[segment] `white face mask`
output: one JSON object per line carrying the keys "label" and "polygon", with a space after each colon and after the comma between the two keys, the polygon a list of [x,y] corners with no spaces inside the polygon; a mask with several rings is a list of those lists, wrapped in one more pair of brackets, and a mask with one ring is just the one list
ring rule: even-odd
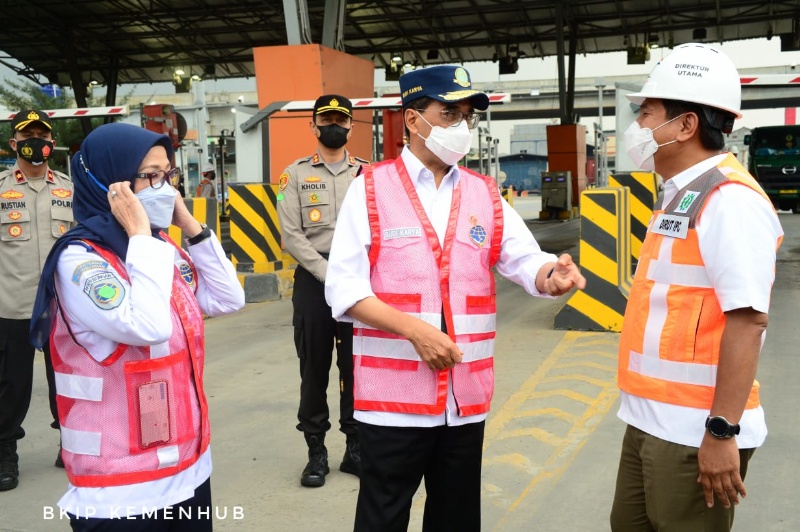
{"label": "white face mask", "polygon": [[136,196],[142,204],[148,216],[152,228],[165,229],[171,225],[177,191],[168,183],[164,183],[160,188],[156,189],[150,186],[148,186],[137,193]]}
{"label": "white face mask", "polygon": [[653,132],[679,118],[684,115],[682,114],[652,129],[642,128],[635,120],[624,133],[624,140],[626,148],[626,153],[637,168],[648,171],[655,171],[654,155],[659,147],[674,143],[677,139],[659,145],[653,138]]}
{"label": "white face mask", "polygon": [[426,147],[439,158],[442,162],[448,166],[453,166],[460,160],[469,153],[472,143],[472,133],[467,124],[467,120],[463,120],[458,126],[445,128],[438,126],[432,126],[417,110],[417,113],[423,121],[433,128],[427,138],[417,135],[425,140]]}

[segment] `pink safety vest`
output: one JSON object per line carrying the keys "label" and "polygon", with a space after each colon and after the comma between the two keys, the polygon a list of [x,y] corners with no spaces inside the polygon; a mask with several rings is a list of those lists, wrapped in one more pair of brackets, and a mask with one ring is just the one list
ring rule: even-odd
{"label": "pink safety vest", "polygon": [[488,412],[493,392],[493,358],[496,318],[495,283],[491,269],[498,260],[503,229],[502,203],[495,182],[489,178],[459,167],[460,181],[453,191],[452,207],[442,250],[437,236],[422,206],[402,160],[398,158],[365,168],[366,199],[372,237],[370,253],[371,285],[376,296],[390,306],[419,318],[439,328],[444,317],[449,336],[463,352],[463,361],[451,370],[432,371],[420,358],[410,341],[359,322],[354,323],[354,403],[356,409],[402,413],[438,415],[444,412],[447,400],[448,380],[452,379],[453,392],[461,417]]}
{"label": "pink safety vest", "polygon": [[[150,347],[120,344],[112,355],[98,363],[74,338],[59,306],[50,340],[54,369],[56,374],[58,410],[64,444],[63,450],[67,475],[71,484],[80,487],[102,487],[132,484],[169,477],[191,466],[207,450],[210,440],[207,401],[203,392],[204,330],[202,315],[191,286],[196,286],[197,271],[179,271],[176,266],[171,293],[171,317],[173,334],[169,341],[169,355],[151,359]],[[109,263],[122,278],[129,279],[124,266],[116,255],[95,243],[84,242]],[[189,257],[162,232],[162,238],[173,244],[187,263],[191,265]]]}

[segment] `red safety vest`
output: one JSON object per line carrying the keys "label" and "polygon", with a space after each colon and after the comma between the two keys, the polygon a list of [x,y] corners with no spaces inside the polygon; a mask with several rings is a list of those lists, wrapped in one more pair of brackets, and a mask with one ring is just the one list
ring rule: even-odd
{"label": "red safety vest", "polygon": [[[192,266],[190,272],[180,272],[176,266],[173,280],[171,298],[172,335],[169,341],[169,355],[151,358],[151,347],[119,344],[116,351],[99,363],[75,340],[60,306],[56,306],[56,318],[50,341],[54,370],[56,374],[57,399],[66,470],[70,483],[79,487],[101,487],[133,484],[169,477],[190,467],[208,448],[210,437],[207,401],[203,392],[204,330],[202,314],[193,293],[197,274]],[[122,278],[128,279],[124,265],[114,253],[92,242],[85,241],[87,245],[109,263]],[[177,248],[186,262],[191,265],[189,257],[162,232],[162,237]]]}
{"label": "red safety vest", "polygon": [[449,336],[463,352],[463,361],[451,370],[432,371],[420,358],[408,340],[355,321],[354,326],[354,408],[361,410],[437,415],[444,412],[447,400],[448,380],[452,379],[453,392],[461,417],[488,412],[493,392],[493,358],[496,318],[495,285],[491,269],[499,257],[503,226],[502,204],[495,181],[460,167],[461,178],[453,191],[452,207],[443,248],[422,206],[402,160],[398,158],[365,168],[365,186],[372,239],[369,256],[371,286],[377,297],[391,306],[440,328],[443,315]]}

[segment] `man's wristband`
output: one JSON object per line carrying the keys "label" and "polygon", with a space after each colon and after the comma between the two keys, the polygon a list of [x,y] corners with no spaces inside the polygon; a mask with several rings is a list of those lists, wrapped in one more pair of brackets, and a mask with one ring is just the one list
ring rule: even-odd
{"label": "man's wristband", "polygon": [[211,236],[211,229],[205,224],[201,224],[202,229],[200,233],[191,238],[187,238],[186,241],[189,246],[195,245],[207,239]]}

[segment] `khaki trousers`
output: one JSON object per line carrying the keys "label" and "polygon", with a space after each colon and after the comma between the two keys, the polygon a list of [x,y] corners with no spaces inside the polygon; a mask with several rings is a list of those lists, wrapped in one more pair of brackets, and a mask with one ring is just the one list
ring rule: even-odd
{"label": "khaki trousers", "polygon": [[[710,510],[706,505],[702,485],[697,482],[699,471],[697,459],[698,449],[669,442],[657,438],[629,425],[624,435],[613,504],[610,519],[612,532],[727,532],[731,530],[734,518],[734,505],[726,509],[718,500]],[[743,480],[754,449],[740,449],[740,474]]]}

